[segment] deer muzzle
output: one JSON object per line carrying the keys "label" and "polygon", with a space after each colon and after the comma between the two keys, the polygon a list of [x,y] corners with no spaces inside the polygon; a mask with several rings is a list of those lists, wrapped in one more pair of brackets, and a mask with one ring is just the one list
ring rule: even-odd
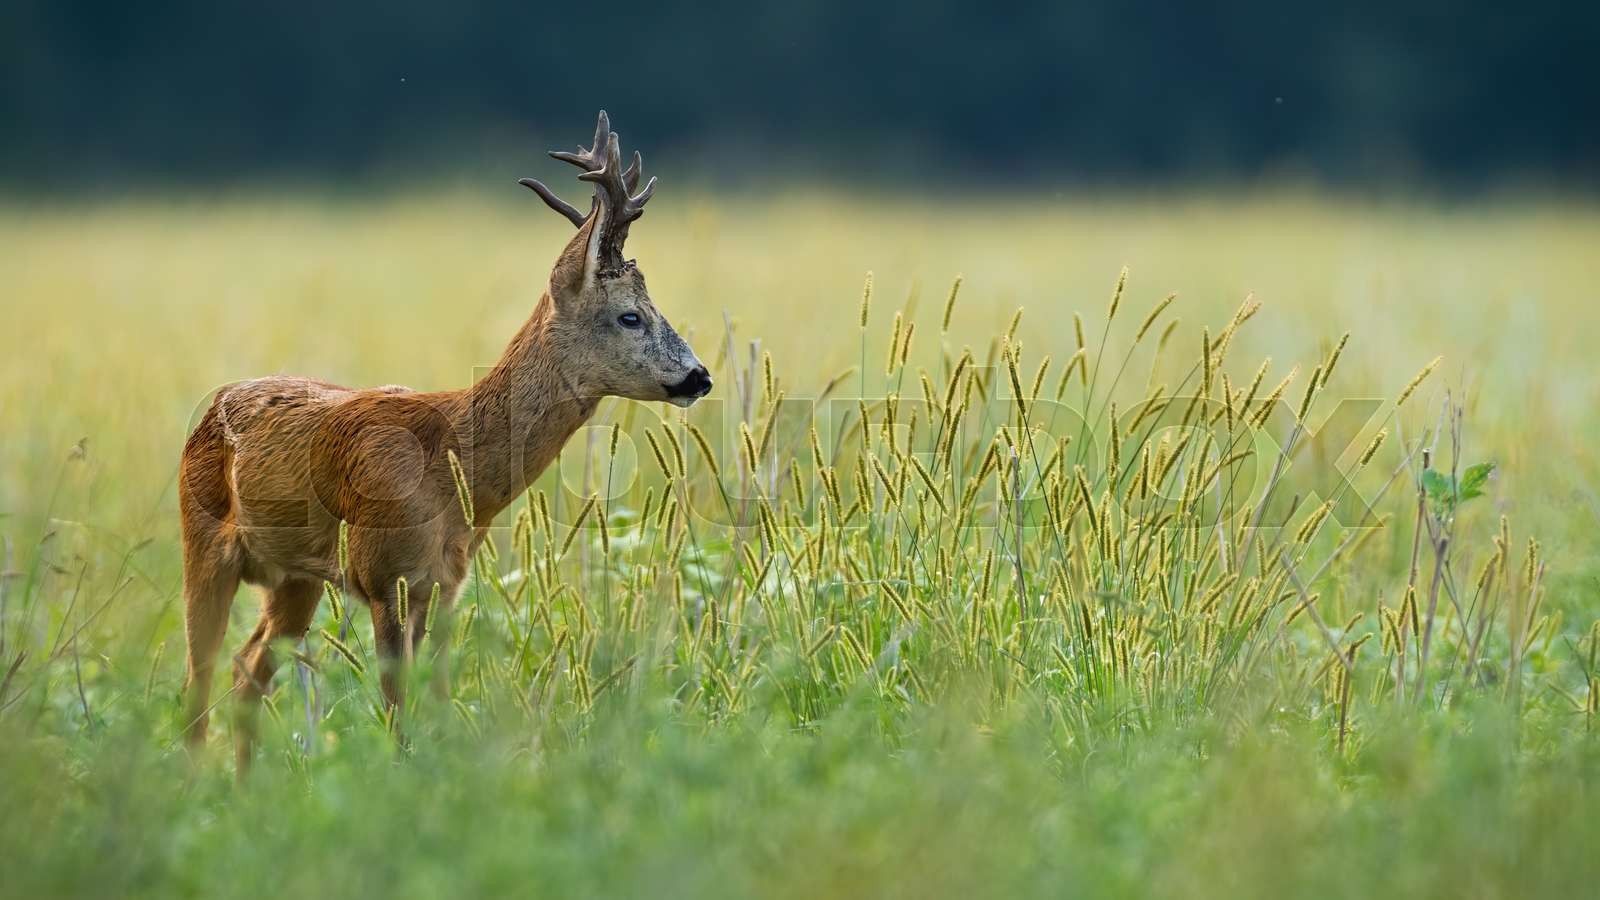
{"label": "deer muzzle", "polygon": [[708,394],[711,390],[713,383],[708,370],[701,364],[695,367],[678,383],[667,387],[668,396],[674,400],[686,400],[691,402]]}

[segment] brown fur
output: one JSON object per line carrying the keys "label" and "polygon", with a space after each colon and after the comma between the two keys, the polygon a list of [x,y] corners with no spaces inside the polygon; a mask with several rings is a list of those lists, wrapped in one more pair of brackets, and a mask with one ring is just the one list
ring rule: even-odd
{"label": "brown fur", "polygon": [[[304,636],[322,595],[322,581],[339,583],[338,536],[341,520],[350,523],[347,589],[370,606],[386,702],[401,705],[400,665],[421,638],[421,615],[411,617],[403,635],[396,606],[396,581],[406,578],[411,597],[428,598],[436,584],[445,603],[452,603],[468,573],[469,561],[490,522],[542,472],[605,395],[664,401],[687,371],[704,368],[651,304],[636,267],[602,273],[597,247],[605,205],[600,202],[553,266],[548,289],[491,372],[466,390],[418,394],[399,387],[357,390],[299,377],[267,377],[220,389],[184,447],[179,483],[188,648],[187,737],[192,747],[205,741],[212,676],[236,590],[241,580],[265,589],[260,623],[235,658],[237,707],[236,749],[241,770],[250,762],[257,706],[279,663],[272,644]],[[464,521],[447,452],[459,455],[469,483],[476,521]],[[618,310],[643,316],[644,328],[618,329]]]}

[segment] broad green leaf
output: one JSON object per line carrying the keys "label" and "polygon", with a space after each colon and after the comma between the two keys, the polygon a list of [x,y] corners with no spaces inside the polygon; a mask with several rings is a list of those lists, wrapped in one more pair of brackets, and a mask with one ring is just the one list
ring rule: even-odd
{"label": "broad green leaf", "polygon": [[1462,475],[1458,492],[1460,500],[1468,500],[1483,494],[1483,489],[1489,477],[1496,468],[1496,464],[1491,461],[1470,466]]}

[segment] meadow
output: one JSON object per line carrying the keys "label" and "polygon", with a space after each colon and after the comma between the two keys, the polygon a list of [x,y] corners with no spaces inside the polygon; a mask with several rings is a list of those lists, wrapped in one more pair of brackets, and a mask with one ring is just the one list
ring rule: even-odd
{"label": "meadow", "polygon": [[[257,767],[236,785],[221,713],[205,757],[190,761],[179,742],[183,647],[174,475],[182,442],[213,390],[233,380],[286,371],[354,385],[464,386],[493,361],[536,301],[566,226],[509,185],[503,196],[444,190],[390,196],[248,195],[62,203],[14,202],[0,212],[0,855],[0,896],[520,895],[583,896],[1519,896],[1586,892],[1600,875],[1600,544],[1599,374],[1589,360],[1600,325],[1600,210],[1560,198],[1384,201],[1292,191],[935,199],[798,188],[774,198],[663,193],[630,239],[657,303],[712,368],[717,390],[691,411],[610,401],[493,533],[454,612],[411,597],[411,614],[448,619],[449,697],[423,690],[435,661],[426,653],[399,723],[381,709],[367,616],[331,594],[270,696]],[[236,649],[255,623],[255,597],[242,590],[227,643]]]}

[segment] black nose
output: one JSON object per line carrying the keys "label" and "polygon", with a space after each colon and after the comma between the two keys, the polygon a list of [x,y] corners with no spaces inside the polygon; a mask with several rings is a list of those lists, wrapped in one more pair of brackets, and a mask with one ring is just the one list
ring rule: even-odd
{"label": "black nose", "polygon": [[668,392],[673,398],[688,397],[699,398],[708,394],[712,387],[712,380],[707,369],[703,366],[699,366],[689,372],[682,381],[675,385],[669,387]]}

